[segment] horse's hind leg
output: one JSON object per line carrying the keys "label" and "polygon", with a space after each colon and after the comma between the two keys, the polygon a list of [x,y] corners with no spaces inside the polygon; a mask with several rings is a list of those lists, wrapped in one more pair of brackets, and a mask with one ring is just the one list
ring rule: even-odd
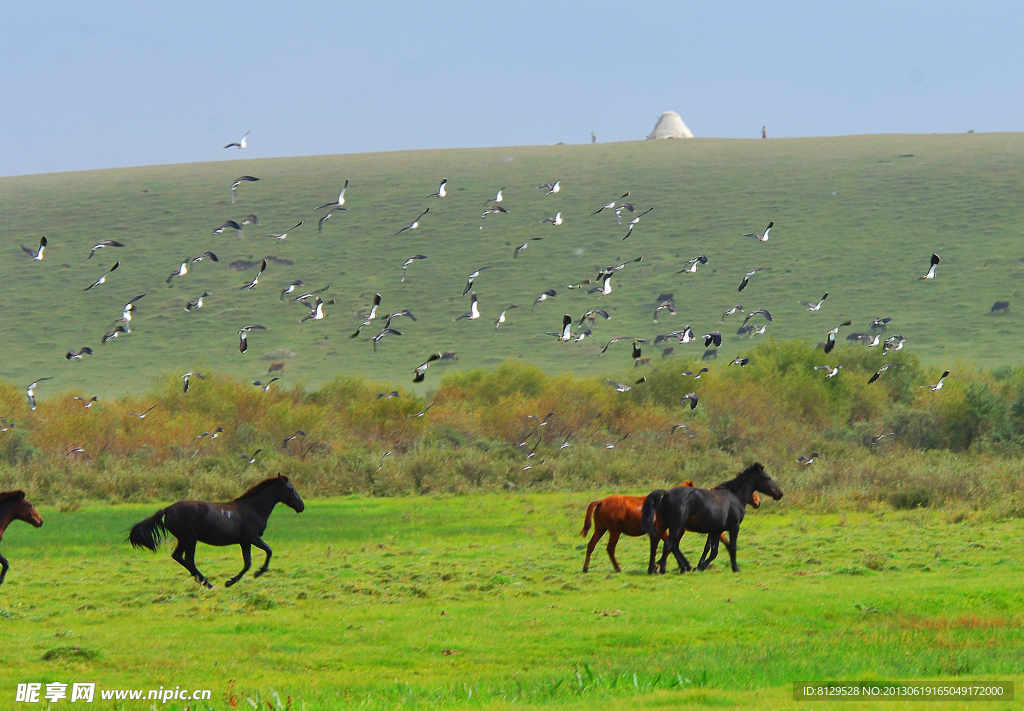
{"label": "horse's hind leg", "polygon": [[251,545],[248,543],[241,543],[241,547],[244,565],[243,569],[235,576],[226,581],[225,587],[230,587],[236,583],[245,573],[251,566]]}
{"label": "horse's hind leg", "polygon": [[268,570],[270,561],[272,556],[272,550],[259,538],[255,538],[251,544],[266,552],[266,558],[264,564],[254,573],[254,577],[259,577]]}
{"label": "horse's hind leg", "polygon": [[720,540],[719,533],[709,534],[705,549],[706,558],[698,567],[699,570],[705,570],[718,555]]}
{"label": "horse's hind leg", "polygon": [[703,553],[697,567],[701,571],[705,570],[709,562],[708,557],[712,544],[712,538],[715,534],[709,534]]}
{"label": "horse's hind leg", "polygon": [[188,570],[195,580],[209,588],[214,587],[196,567],[194,561],[195,552],[197,541],[191,540],[178,539],[177,546],[172,554],[172,558]]}
{"label": "horse's hind leg", "polygon": [[595,527],[593,535],[588,543],[586,556],[583,571],[584,573],[588,572],[592,554],[597,544],[606,531],[606,529],[600,521],[595,520],[594,523]]}
{"label": "horse's hind leg", "polygon": [[649,534],[650,546],[650,555],[648,569],[648,575],[653,574],[657,572],[657,562],[656,564],[657,549],[659,544],[663,539],[665,535],[657,536]]}
{"label": "horse's hind leg", "polygon": [[2,584],[9,568],[9,564],[6,558],[1,555],[0,556],[0,574],[0,584]]}
{"label": "horse's hind leg", "polygon": [[[685,573],[693,568],[680,550],[680,541],[685,532],[685,528],[680,528],[679,535],[674,537],[670,535],[669,540],[671,543],[671,549],[673,553],[681,572]],[[666,542],[666,546],[668,546],[669,542]]]}
{"label": "horse's hind leg", "polygon": [[620,566],[618,564],[614,554],[617,543],[621,532],[613,530],[609,530],[609,541],[607,548],[608,555],[616,572],[621,572]]}

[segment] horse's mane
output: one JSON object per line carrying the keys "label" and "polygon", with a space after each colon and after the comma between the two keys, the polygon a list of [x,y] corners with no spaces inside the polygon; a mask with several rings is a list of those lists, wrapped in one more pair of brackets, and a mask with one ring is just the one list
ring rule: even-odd
{"label": "horse's mane", "polygon": [[256,495],[272,485],[279,483],[288,482],[288,477],[279,474],[278,476],[267,479],[251,487],[251,488],[235,499],[236,501],[251,497]]}
{"label": "horse's mane", "polygon": [[755,462],[731,480],[716,485],[713,489],[725,489],[735,493],[741,487],[743,482],[750,477],[759,473],[764,474],[764,467],[759,462]]}
{"label": "horse's mane", "polygon": [[23,490],[11,490],[13,491],[0,492],[0,503],[1,503],[9,499],[24,499],[26,495]]}

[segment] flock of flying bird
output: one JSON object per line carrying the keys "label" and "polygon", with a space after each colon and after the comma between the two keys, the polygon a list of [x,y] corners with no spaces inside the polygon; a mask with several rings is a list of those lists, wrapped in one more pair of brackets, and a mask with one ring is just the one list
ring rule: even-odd
{"label": "flock of flying bird", "polygon": [[[414,322],[418,319],[409,309],[381,313],[382,294],[376,293],[370,308],[349,338],[355,339],[376,321],[383,326],[371,338],[374,354],[385,337],[402,337],[403,333],[395,327],[395,319],[407,318]],[[606,309],[592,307],[578,319],[564,313],[559,330],[546,332],[558,343],[579,343],[594,333],[583,325],[612,318]],[[323,320],[326,315],[321,295],[332,285],[309,291],[301,280],[294,280],[281,291],[279,301],[286,296],[310,309],[298,323]],[[624,214],[630,217],[623,241],[633,236],[642,218],[654,212],[654,205],[640,211],[629,199],[630,190],[592,211],[591,217],[612,211],[621,226]],[[624,269],[644,258],[640,256],[600,269],[595,277],[564,286],[569,290],[581,290],[600,299],[612,294],[612,279]],[[722,313],[721,323],[734,314],[746,314],[738,335],[762,336],[774,319],[766,309],[745,310],[740,303]],[[903,349],[907,341],[900,334],[881,340],[891,318],[876,318],[870,326],[874,335],[860,334],[856,336],[869,347],[882,346],[882,354]],[[721,331],[710,331],[698,337],[689,325],[654,339],[653,344],[676,341],[680,344],[702,341],[706,349],[718,348],[722,343]],[[494,265],[485,265],[468,273],[462,296],[470,295],[469,310],[452,321],[472,321],[483,318],[474,284]],[[133,312],[145,292],[125,303],[116,327],[101,338],[102,344],[132,332]],[[346,192],[350,183],[346,178],[337,197],[314,208],[319,212],[318,233],[333,215],[346,211]],[[182,262],[166,279],[167,284],[183,278],[202,261],[220,262],[215,252],[208,251]],[[480,216],[480,231],[489,215],[508,214],[503,186],[485,204]],[[642,363],[642,347],[650,341],[641,337],[619,336],[609,339],[599,353],[603,356],[616,341],[631,341],[634,364]],[[242,236],[245,225],[262,225],[257,215],[250,214],[241,220],[228,220],[212,231],[216,236],[230,229]],[[248,351],[250,335],[267,327],[256,323],[243,326],[237,332],[240,354]],[[429,366],[443,357],[436,351],[412,370],[413,383],[424,382]],[[703,254],[686,260],[677,274],[694,274],[710,260]],[[235,204],[240,186],[259,182],[261,178],[244,174],[230,184],[231,205]],[[85,261],[89,262],[98,251],[125,247],[124,243],[103,238],[93,245]],[[826,333],[822,351],[827,354],[833,350],[840,328],[853,324],[847,319]],[[415,218],[392,233],[392,237],[418,229],[423,219],[431,212],[428,205]],[[37,248],[20,247],[34,261],[42,263],[49,240],[43,235]],[[87,292],[105,285],[121,265],[118,259],[104,274],[83,289]],[[264,258],[252,278],[237,289],[253,292],[269,264]],[[676,315],[674,301],[670,297],[657,304],[652,318],[656,325],[663,310]],[[53,376],[35,379],[25,390],[31,410],[36,408],[35,390],[41,382],[52,380]],[[426,200],[441,200],[449,196],[448,179],[442,179],[435,191],[425,196]],[[547,195],[557,195],[564,190],[560,179],[536,186]],[[530,311],[536,311],[538,305],[559,295],[556,289],[546,289],[533,300]],[[645,376],[631,383],[606,381],[620,394],[646,382]],[[94,353],[88,346],[66,352],[65,360],[78,361]],[[762,232],[741,235],[766,244],[775,223],[771,220]],[[402,263],[400,283],[406,282],[408,268],[428,255],[414,254]],[[820,312],[829,296],[827,291],[818,301],[800,301],[808,312]],[[556,228],[566,222],[561,209],[539,221]],[[210,292],[206,291],[186,303],[185,312],[201,309]],[[521,308],[513,302],[502,309],[494,324],[496,330],[506,323],[511,310]],[[935,280],[940,257],[932,253],[929,268],[920,280]],[[825,378],[838,377],[843,364],[814,366],[814,370],[825,371]],[[743,292],[763,267],[746,271],[736,291]],[[680,404],[695,410],[700,399],[696,391],[684,394]],[[515,247],[511,256],[515,259],[542,236],[532,237]],[[301,220],[284,232],[265,235],[279,242],[306,222]],[[526,447],[532,435],[546,426],[555,413],[550,413],[518,446]],[[203,378],[201,373],[190,371],[181,376],[184,392],[188,392],[191,378]],[[867,382],[873,383],[898,362],[884,363]],[[950,371],[946,370],[936,384],[920,386],[935,391],[941,390]],[[239,140],[223,147],[246,149],[248,132]],[[276,377],[265,382],[257,380],[251,384],[267,392]],[[198,437],[216,439],[224,430],[220,426],[212,432],[204,432]],[[696,382],[709,370],[706,366],[696,373],[684,372]],[[746,366],[750,357],[736,357],[728,365]],[[74,397],[88,409],[98,398]],[[283,441],[283,446],[307,434],[300,430]],[[239,455],[252,465],[261,449],[250,455]],[[811,464],[819,454],[799,458],[801,464]],[[677,424],[671,430],[683,429],[692,437],[689,425]],[[627,438],[629,433],[605,447],[610,450]],[[155,408],[132,414],[142,420]],[[571,430],[559,448],[570,447]],[[3,432],[15,425],[2,418]],[[543,434],[526,459],[533,459]],[[377,397],[398,397],[397,391]],[[78,446],[68,454],[85,453]],[[431,406],[412,417],[423,417]],[[873,443],[891,433],[881,433]]]}

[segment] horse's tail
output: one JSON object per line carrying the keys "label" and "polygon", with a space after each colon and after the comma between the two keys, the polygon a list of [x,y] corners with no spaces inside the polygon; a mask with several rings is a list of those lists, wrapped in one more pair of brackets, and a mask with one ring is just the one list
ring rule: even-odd
{"label": "horse's tail", "polygon": [[641,526],[642,530],[650,535],[654,535],[655,531],[654,527],[656,511],[660,506],[662,499],[667,492],[664,490],[656,490],[647,495],[644,501],[641,514]]}
{"label": "horse's tail", "polygon": [[159,544],[168,533],[163,521],[165,510],[160,510],[156,514],[133,526],[127,541],[135,548],[145,548],[155,552]]}
{"label": "horse's tail", "polygon": [[591,527],[592,519],[598,508],[602,502],[600,501],[594,501],[589,504],[586,514],[584,526],[579,535],[584,537],[588,534]]}

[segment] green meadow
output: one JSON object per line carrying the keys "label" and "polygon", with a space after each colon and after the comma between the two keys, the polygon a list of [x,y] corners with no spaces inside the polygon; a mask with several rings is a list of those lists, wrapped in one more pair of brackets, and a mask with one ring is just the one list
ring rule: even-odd
{"label": "green meadow", "polygon": [[[720,560],[705,574],[646,576],[647,541],[623,538],[617,551],[624,573],[616,575],[599,547],[590,574],[582,574],[582,514],[595,493],[310,500],[302,515],[280,506],[271,518],[265,539],[276,552],[268,574],[225,590],[221,583],[240,568],[238,548],[199,547],[196,564],[218,585],[212,592],[198,588],[162,547],[157,555],[132,550],[123,542],[130,526],[153,512],[155,505],[88,506],[65,512],[43,508],[44,528],[12,525],[2,545],[13,565],[0,597],[1,661],[6,670],[3,696],[11,699],[17,682],[96,682],[99,688],[210,688],[214,698],[190,709],[283,708],[293,709],[570,708],[906,708],[903,702],[794,702],[793,680],[870,680],[1015,681],[1021,688],[1021,521],[953,522],[942,513],[925,510],[852,514],[779,513],[774,501],[749,514],[740,534],[739,575]],[[1018,701],[927,702],[927,708],[1017,708]],[[95,708],[149,708],[149,702],[96,702]],[[687,555],[697,555],[703,541],[690,533],[682,542]],[[186,704],[170,702],[157,708],[180,709]]]}
{"label": "green meadow", "polygon": [[[266,372],[271,361],[285,361],[284,383],[315,387],[340,373],[411,383],[411,370],[434,351],[457,351],[457,368],[494,366],[512,356],[554,372],[604,374],[632,364],[626,342],[599,358],[599,347],[614,336],[652,337],[690,324],[698,334],[720,329],[727,336],[721,358],[743,352],[758,341],[735,337],[736,317],[720,326],[721,313],[736,304],[770,310],[775,318],[766,336],[821,342],[829,329],[849,318],[854,324],[839,334],[865,330],[873,318],[887,315],[926,365],[954,368],[958,360],[987,367],[1019,363],[1022,261],[1024,134],[866,136],[759,141],[706,139],[591,145],[428,151],[227,162],[0,178],[7,259],[0,261],[0,286],[8,344],[0,376],[23,385],[38,377],[56,376],[36,391],[41,402],[60,392],[107,396],[147,390],[158,375],[206,368],[251,380]],[[366,329],[359,339],[349,339],[377,291],[383,295],[382,312],[411,308],[419,321],[396,320],[403,335],[384,338],[375,356]],[[298,278],[314,289],[328,286],[325,320],[298,324],[306,309],[278,301],[282,288]],[[611,313],[581,345],[557,344],[544,332],[559,330],[563,312],[577,317],[598,305]],[[638,210],[654,207],[628,239],[611,213],[589,214],[628,190]],[[612,295],[602,298],[563,287],[594,276],[599,268],[642,256],[644,260],[615,274]],[[99,345],[128,300],[142,293],[130,336]],[[482,319],[452,322],[470,308],[463,290],[469,271],[490,265],[476,282]],[[346,207],[317,231],[317,205],[334,198],[347,178]],[[225,219],[237,219],[254,212],[264,226],[246,226],[243,237],[211,234]],[[186,277],[164,284],[182,261],[210,249],[221,261],[195,263]],[[508,214],[479,219],[485,202],[504,186]],[[657,296],[671,291],[679,313],[651,322]],[[252,335],[248,354],[239,354],[236,331],[253,322],[269,327]],[[33,262],[18,245],[34,248],[44,233],[51,243],[42,262]],[[695,274],[676,275],[686,260],[704,253],[710,261]],[[253,291],[237,289],[255,274],[253,263],[273,258]],[[97,353],[80,362],[65,363],[64,352],[88,345]],[[921,282],[933,250],[943,258],[935,281]],[[121,240],[124,249],[106,248],[84,262],[97,239]],[[231,206],[229,185],[241,174],[262,178],[239,186],[237,203]],[[121,267],[99,288],[82,292],[117,260]],[[739,235],[762,231],[770,219],[776,224],[766,244]],[[820,312],[808,313],[796,302],[816,299],[831,294]],[[415,253],[429,257],[410,266],[406,283],[400,283],[402,261]],[[429,206],[419,229],[391,235]],[[988,316],[994,300],[1011,300],[1010,314]],[[185,313],[184,304],[209,290],[201,311]],[[441,178],[448,178],[448,198],[428,200]],[[492,326],[500,310],[518,303],[500,331]],[[761,266],[746,291],[736,293],[743,273]],[[551,287],[559,296],[529,310],[534,298]],[[535,186],[558,179],[564,189],[551,196]],[[539,222],[560,209],[566,222],[557,228]],[[283,242],[260,236],[285,230],[305,219]],[[513,260],[513,248],[531,237],[543,237]],[[676,345],[676,355],[701,354],[702,347]],[[434,369],[417,392],[425,393],[437,381]]]}

